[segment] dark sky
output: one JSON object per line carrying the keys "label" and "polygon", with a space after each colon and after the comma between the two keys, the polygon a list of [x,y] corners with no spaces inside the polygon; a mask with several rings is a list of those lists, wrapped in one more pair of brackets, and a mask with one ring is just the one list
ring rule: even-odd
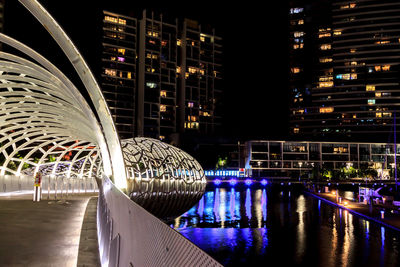
{"label": "dark sky", "polygon": [[[171,6],[157,6],[153,1],[151,6],[144,1],[124,1],[114,0],[104,4],[97,1],[86,1],[80,0],[58,1],[42,0],[41,2],[57,20],[74,42],[92,69],[99,68],[97,55],[100,44],[95,37],[101,32],[97,19],[103,8],[123,14],[132,14],[144,8],[162,11],[165,16],[178,17],[185,17],[198,20],[203,24],[214,25],[217,35],[223,36],[224,44],[224,127],[227,135],[244,139],[283,139],[287,135],[288,109],[287,78],[288,66],[287,45],[288,41],[287,24],[287,1],[268,1],[268,7],[249,2],[230,2],[224,6],[215,6],[216,1],[194,2],[196,5],[171,4]],[[30,46],[52,61],[69,76],[74,74],[66,59],[46,32],[20,4],[15,1],[7,1],[5,19],[6,33]],[[82,5],[83,2],[89,2],[94,5]]]}

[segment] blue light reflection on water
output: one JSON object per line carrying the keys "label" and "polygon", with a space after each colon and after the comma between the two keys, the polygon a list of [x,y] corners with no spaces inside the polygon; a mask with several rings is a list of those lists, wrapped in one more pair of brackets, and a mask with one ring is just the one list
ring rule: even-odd
{"label": "blue light reflection on water", "polygon": [[299,192],[279,189],[274,191],[268,187],[259,189],[239,188],[219,188],[207,191],[199,203],[176,220],[172,226],[197,245],[226,266],[234,266],[255,265],[259,262],[266,262],[281,261],[280,266],[344,266],[378,266],[383,264],[387,266],[400,266],[400,251],[399,234],[334,207]]}

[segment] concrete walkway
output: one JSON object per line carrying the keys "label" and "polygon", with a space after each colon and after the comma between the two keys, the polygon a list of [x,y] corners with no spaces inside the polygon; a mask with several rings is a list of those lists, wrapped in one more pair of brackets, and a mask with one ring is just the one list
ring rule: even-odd
{"label": "concrete walkway", "polygon": [[48,266],[67,267],[77,266],[78,253],[82,223],[88,201],[92,195],[85,195],[70,195],[68,198],[61,201],[49,200],[43,200],[40,202],[32,202],[32,195],[24,195],[5,197],[0,197],[0,266],[28,266],[32,267],[39,266],[44,267]]}
{"label": "concrete walkway", "polygon": [[97,226],[97,205],[98,197],[92,197],[89,201],[86,210],[83,221],[81,232],[79,248],[79,252],[77,264],[78,267],[96,267],[100,266],[99,251],[98,247]]}
{"label": "concrete walkway", "polygon": [[400,214],[394,214],[389,212],[389,209],[386,209],[385,215],[384,219],[381,218],[381,214],[380,212],[383,206],[381,205],[374,205],[371,211],[369,205],[348,200],[349,204],[345,206],[342,204],[336,202],[336,196],[329,193],[318,193],[306,192],[318,198],[325,200],[331,204],[347,210],[353,213],[372,221],[374,221],[387,227],[391,228],[395,230],[400,231]]}

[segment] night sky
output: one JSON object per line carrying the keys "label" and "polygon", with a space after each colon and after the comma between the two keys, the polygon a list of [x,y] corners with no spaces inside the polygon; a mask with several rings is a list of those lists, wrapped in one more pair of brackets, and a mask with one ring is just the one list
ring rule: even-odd
{"label": "night sky", "polygon": [[[148,5],[143,1],[122,1],[114,0],[105,5],[95,1],[86,1],[97,4],[82,6],[82,0],[58,1],[42,0],[41,2],[57,20],[71,38],[81,52],[91,68],[95,71],[99,69],[99,60],[97,56],[101,43],[97,40],[101,30],[98,23],[102,8],[122,14],[132,15],[143,8],[161,11],[165,16],[176,17],[185,17],[197,20],[203,25],[208,24],[215,27],[217,35],[223,37],[224,43],[224,123],[225,135],[242,139],[285,139],[288,131],[288,56],[287,1],[281,1],[268,2],[268,8],[247,2],[243,5],[232,2],[224,6],[215,6],[215,2],[194,2],[198,5],[175,5],[167,6]],[[72,80],[79,86],[78,80],[66,58],[50,36],[20,4],[15,1],[7,1],[5,19],[6,33],[30,46],[48,58],[69,76],[73,75]]]}

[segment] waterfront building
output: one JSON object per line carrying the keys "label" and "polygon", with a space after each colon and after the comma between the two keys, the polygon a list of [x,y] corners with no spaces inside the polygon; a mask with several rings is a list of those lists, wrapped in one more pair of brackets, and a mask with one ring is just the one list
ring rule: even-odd
{"label": "waterfront building", "polygon": [[131,17],[105,11],[103,13],[103,65],[102,84],[104,95],[110,107],[119,134],[124,138],[135,136],[146,136],[168,141],[177,141],[178,134],[189,133],[211,135],[217,132],[221,123],[221,116],[220,111],[222,87],[222,39],[215,35],[214,28],[203,27],[198,22],[187,19],[171,19],[155,12],[145,10],[139,15]]}
{"label": "waterfront building", "polygon": [[364,1],[313,1],[319,3],[311,3],[311,1],[294,1],[290,3],[289,15],[290,41],[290,87],[291,95],[290,130],[293,135],[303,138],[309,138],[316,136],[329,140],[344,140],[349,137],[362,141],[377,140],[384,142],[393,142],[393,130],[394,118],[399,109],[400,83],[399,66],[400,18],[396,13],[400,6],[400,2],[391,0],[379,1],[372,0]]}
{"label": "waterfront building", "polygon": [[135,115],[136,85],[137,31],[137,19],[105,11],[103,13],[103,29],[102,52],[102,63],[101,88],[108,105],[118,132],[121,138],[129,138],[134,137],[135,125]]}
{"label": "waterfront building", "polygon": [[[377,178],[384,179],[393,179],[394,174],[395,158],[394,144],[390,143],[362,143],[330,142],[287,141],[275,141],[253,140],[245,143],[246,151],[246,163],[245,167],[248,175],[252,175],[256,177],[279,177],[290,178],[293,174],[297,177],[304,175],[308,176],[311,170],[315,169],[338,170],[345,168],[364,169],[374,169],[377,173]],[[397,162],[399,162],[400,145],[397,145]]]}

